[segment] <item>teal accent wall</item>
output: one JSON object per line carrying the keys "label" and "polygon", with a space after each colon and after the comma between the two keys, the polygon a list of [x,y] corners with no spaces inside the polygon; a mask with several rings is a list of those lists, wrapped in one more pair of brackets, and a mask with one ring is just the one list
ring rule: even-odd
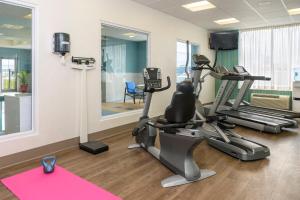
{"label": "teal accent wall", "polygon": [[[114,46],[125,45],[126,47],[122,53],[122,56],[125,56],[126,64],[125,68],[127,73],[142,73],[144,68],[147,67],[147,42],[145,41],[136,41],[124,40],[116,38],[110,37],[106,37],[105,40],[102,40],[102,53],[104,57],[106,55],[105,51],[105,47]],[[102,63],[102,65],[102,66],[106,67],[104,71],[111,72],[115,72],[115,70],[107,63]],[[117,55],[115,56],[119,56],[121,55]],[[112,59],[114,58],[109,58]],[[103,62],[104,58],[102,61]]]}
{"label": "teal accent wall", "polygon": [[138,55],[137,59],[138,59],[137,65],[138,63],[138,70],[136,71],[141,72],[143,72],[143,69],[147,67],[147,42],[145,41],[139,41],[141,42],[136,42],[138,47],[137,49],[138,53],[137,55]]}
{"label": "teal accent wall", "polygon": [[[238,65],[238,50],[230,50],[226,51],[218,51],[218,55],[217,66],[223,66],[230,70],[232,70],[234,66]],[[216,95],[220,86],[221,82],[220,80],[216,80],[215,85],[215,93]],[[237,95],[238,91],[238,89],[236,88],[233,93],[232,97],[230,98],[234,98]]]}
{"label": "teal accent wall", "polygon": [[24,49],[6,48],[0,48],[0,58],[17,58],[17,63],[18,71],[25,70],[29,72],[31,72],[32,66],[31,67],[32,62],[31,60],[32,58],[31,53],[31,49]]}
{"label": "teal accent wall", "polygon": [[[238,50],[231,50],[229,51],[219,51],[218,54],[218,60],[217,65],[226,67],[227,69],[232,70],[234,66],[238,65]],[[290,108],[292,108],[292,91],[286,91],[268,90],[249,90],[245,96],[245,100],[249,102],[250,102],[251,95],[252,93],[269,94],[284,95],[288,95],[291,97],[290,100]],[[216,80],[215,88],[216,94],[220,86],[220,80]],[[238,92],[238,88],[236,88],[233,93],[231,97],[231,98],[235,98]]]}

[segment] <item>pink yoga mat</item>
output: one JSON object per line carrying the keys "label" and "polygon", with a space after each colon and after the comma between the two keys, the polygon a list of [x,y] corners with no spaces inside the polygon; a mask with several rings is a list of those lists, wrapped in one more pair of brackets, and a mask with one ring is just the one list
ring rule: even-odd
{"label": "pink yoga mat", "polygon": [[56,166],[55,171],[51,174],[44,174],[42,167],[37,168],[0,180],[4,185],[21,200],[120,200],[122,199],[93,184],[68,171],[61,167]]}

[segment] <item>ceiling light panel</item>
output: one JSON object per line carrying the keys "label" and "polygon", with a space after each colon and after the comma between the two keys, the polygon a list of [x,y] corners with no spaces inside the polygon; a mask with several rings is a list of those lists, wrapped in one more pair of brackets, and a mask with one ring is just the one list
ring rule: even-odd
{"label": "ceiling light panel", "polygon": [[127,36],[131,38],[135,37],[137,35],[134,33],[124,33],[123,35]]}
{"label": "ceiling light panel", "polygon": [[0,26],[3,28],[14,30],[19,30],[24,28],[24,26],[18,25],[8,24],[4,24]]}
{"label": "ceiling light panel", "polygon": [[273,3],[270,1],[259,1],[258,4],[258,6],[262,7],[269,6]]}
{"label": "ceiling light panel", "polygon": [[24,16],[25,19],[32,19],[32,14],[31,13],[29,14]]}
{"label": "ceiling light panel", "polygon": [[230,24],[237,23],[240,21],[235,18],[228,18],[226,19],[222,19],[214,21],[216,23],[220,25],[225,25]]}
{"label": "ceiling light panel", "polygon": [[182,5],[182,7],[183,7],[193,12],[194,12],[210,9],[217,7],[208,1],[204,0],[205,1],[200,1],[188,4]]}
{"label": "ceiling light panel", "polygon": [[299,15],[300,13],[300,8],[295,8],[293,9],[289,9],[288,11],[289,15]]}

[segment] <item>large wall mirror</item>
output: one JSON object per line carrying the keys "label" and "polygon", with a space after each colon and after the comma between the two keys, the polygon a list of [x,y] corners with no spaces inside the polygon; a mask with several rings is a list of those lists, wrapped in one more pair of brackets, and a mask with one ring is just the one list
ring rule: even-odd
{"label": "large wall mirror", "polygon": [[144,105],[144,91],[143,70],[147,67],[148,57],[148,34],[129,29],[102,24],[101,31],[102,35],[101,44],[102,55],[101,70],[101,86],[102,108],[102,116],[107,116],[142,109]]}
{"label": "large wall mirror", "polygon": [[0,136],[22,132],[26,132],[32,130],[32,9],[0,2]]}

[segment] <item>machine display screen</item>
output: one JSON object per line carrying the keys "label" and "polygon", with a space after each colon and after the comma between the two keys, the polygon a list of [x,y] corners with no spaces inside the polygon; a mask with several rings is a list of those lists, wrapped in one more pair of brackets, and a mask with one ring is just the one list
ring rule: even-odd
{"label": "machine display screen", "polygon": [[159,68],[148,68],[144,69],[144,76],[145,86],[149,88],[154,88],[156,89],[161,88],[161,72]]}

